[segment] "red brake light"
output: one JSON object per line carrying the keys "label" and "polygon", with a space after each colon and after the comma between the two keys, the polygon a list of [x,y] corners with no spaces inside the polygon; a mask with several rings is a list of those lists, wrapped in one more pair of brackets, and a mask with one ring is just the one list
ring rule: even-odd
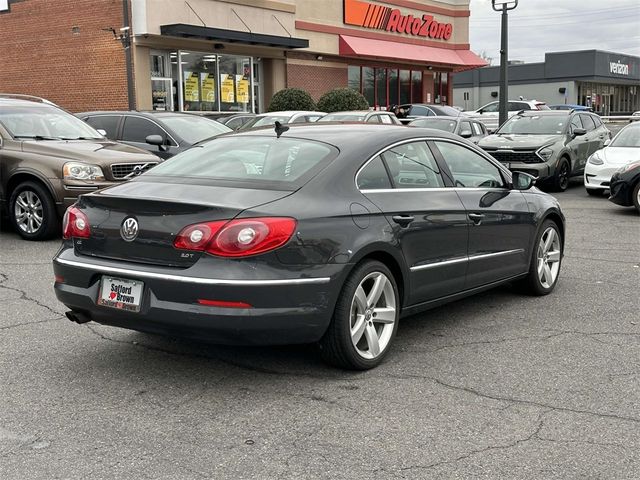
{"label": "red brake light", "polygon": [[78,238],[90,238],[90,229],[88,217],[81,210],[74,206],[71,206],[66,210],[63,221],[63,239]]}
{"label": "red brake light", "polygon": [[179,233],[174,242],[174,248],[199,251],[205,251],[213,255],[228,257],[242,257],[264,253],[275,249],[285,244],[291,237],[297,225],[297,221],[293,218],[283,217],[266,217],[262,218],[252,218],[227,221],[210,222],[188,226]]}

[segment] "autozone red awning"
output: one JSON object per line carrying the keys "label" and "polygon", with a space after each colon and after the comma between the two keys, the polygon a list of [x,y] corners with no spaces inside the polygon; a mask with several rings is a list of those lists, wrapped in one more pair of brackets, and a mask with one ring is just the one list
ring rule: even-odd
{"label": "autozone red awning", "polygon": [[449,66],[453,67],[454,72],[477,68],[488,64],[484,60],[469,50],[457,50],[420,45],[341,35],[339,35],[339,55],[364,57],[414,63],[436,64]]}

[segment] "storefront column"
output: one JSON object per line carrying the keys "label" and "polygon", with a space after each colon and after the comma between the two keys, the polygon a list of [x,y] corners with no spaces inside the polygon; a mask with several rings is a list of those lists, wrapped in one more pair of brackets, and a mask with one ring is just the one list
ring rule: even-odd
{"label": "storefront column", "polygon": [[262,58],[264,74],[264,103],[265,109],[268,107],[274,94],[286,87],[286,63],[285,59],[276,59]]}

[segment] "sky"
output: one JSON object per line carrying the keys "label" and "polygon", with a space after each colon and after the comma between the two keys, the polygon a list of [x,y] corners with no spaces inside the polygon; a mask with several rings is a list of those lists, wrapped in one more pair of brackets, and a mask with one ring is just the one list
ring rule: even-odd
{"label": "sky", "polygon": [[[544,54],[548,52],[598,49],[640,56],[640,0],[519,0],[517,8],[509,12],[509,60],[521,60],[528,63],[544,61]],[[491,0],[470,0],[470,39],[471,49],[477,54],[492,58],[492,65],[500,65],[500,36],[501,14],[492,10]]]}

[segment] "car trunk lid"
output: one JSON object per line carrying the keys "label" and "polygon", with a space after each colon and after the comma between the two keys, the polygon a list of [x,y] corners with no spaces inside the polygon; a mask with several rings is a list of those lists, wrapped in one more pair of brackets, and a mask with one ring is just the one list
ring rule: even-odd
{"label": "car trunk lid", "polygon": [[[96,257],[148,264],[186,268],[194,264],[203,254],[199,252],[179,250],[173,246],[176,235],[186,226],[198,223],[232,219],[245,210],[274,201],[289,195],[290,191],[266,190],[228,187],[147,182],[130,182],[93,194],[82,196],[76,206],[88,216],[91,232],[90,238],[73,240],[77,253]],[[133,218],[137,226],[137,233],[133,239],[125,239],[122,229],[125,220]]]}

